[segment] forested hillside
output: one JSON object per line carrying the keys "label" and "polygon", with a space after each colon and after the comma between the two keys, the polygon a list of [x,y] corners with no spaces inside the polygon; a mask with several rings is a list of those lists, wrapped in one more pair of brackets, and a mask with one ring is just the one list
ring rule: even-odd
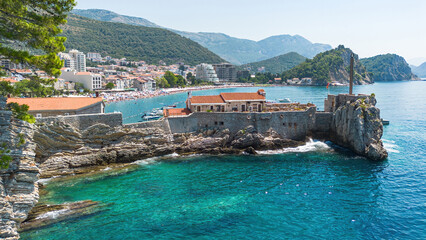
{"label": "forested hillside", "polygon": [[259,69],[264,69],[265,72],[277,73],[281,73],[294,67],[306,60],[306,58],[297,53],[293,52],[285,54],[273,58],[257,62],[245,64],[240,66],[239,65],[239,69],[244,70],[248,70],[253,73],[259,72]]}
{"label": "forested hillside", "polygon": [[68,38],[64,45],[69,49],[74,48],[84,52],[99,52],[104,56],[109,55],[113,57],[121,58],[125,57],[129,60],[143,60],[149,63],[153,63],[157,64],[161,60],[167,63],[183,62],[190,65],[195,65],[203,62],[208,63],[216,63],[223,62],[223,59],[197,43],[165,29],[137,26],[119,23],[97,21],[72,14],[68,15],[68,23],[62,27],[63,31],[63,35]]}

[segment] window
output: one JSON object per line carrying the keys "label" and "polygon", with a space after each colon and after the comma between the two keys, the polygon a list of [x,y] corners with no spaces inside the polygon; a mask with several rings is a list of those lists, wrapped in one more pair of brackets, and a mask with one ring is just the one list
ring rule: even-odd
{"label": "window", "polygon": [[197,111],[200,112],[201,111],[201,107],[199,106],[197,106]]}
{"label": "window", "polygon": [[41,118],[42,116],[42,114],[41,113],[37,113],[36,116],[36,118]]}

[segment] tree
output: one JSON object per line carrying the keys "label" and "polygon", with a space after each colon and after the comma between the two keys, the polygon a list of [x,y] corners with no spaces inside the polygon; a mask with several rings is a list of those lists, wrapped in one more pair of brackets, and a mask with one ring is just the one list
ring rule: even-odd
{"label": "tree", "polygon": [[110,90],[114,88],[115,87],[114,83],[110,82],[106,84],[106,89],[110,89]]}
{"label": "tree", "polygon": [[157,78],[155,79],[156,83],[157,86],[161,88],[169,88],[170,86],[167,80],[163,77],[159,78]]}
{"label": "tree", "polygon": [[177,77],[174,75],[175,74],[169,71],[166,71],[164,77],[167,81],[171,88],[172,87],[176,87],[177,85]]}
{"label": "tree", "polygon": [[[51,0],[47,1],[43,0],[2,0],[0,3],[0,55],[4,58],[16,63],[23,63],[32,68],[43,70],[49,75],[57,77],[60,75],[60,68],[64,65],[57,55],[60,52],[65,50],[64,43],[66,39],[57,35],[62,32],[58,25],[65,24],[67,15],[75,5],[75,0]],[[10,71],[9,68],[4,70]]]}

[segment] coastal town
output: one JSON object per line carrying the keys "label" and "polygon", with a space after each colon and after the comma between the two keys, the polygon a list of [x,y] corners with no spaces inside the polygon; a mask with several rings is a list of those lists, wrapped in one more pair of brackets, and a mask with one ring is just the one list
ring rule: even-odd
{"label": "coastal town", "polygon": [[422,33],[417,27],[422,21],[423,2],[386,1],[386,5],[365,0],[339,4],[315,1],[218,1],[213,4],[197,1],[26,0],[0,0],[0,240],[85,239],[407,239],[423,239],[425,235],[423,206],[425,166],[426,66]]}

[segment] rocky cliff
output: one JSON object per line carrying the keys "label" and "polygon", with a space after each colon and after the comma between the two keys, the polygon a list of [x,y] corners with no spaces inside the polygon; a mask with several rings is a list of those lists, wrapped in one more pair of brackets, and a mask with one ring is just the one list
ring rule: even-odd
{"label": "rocky cliff", "polygon": [[31,124],[13,118],[11,112],[4,110],[6,102],[5,98],[0,97],[0,149],[9,149],[10,153],[5,153],[1,154],[12,157],[9,167],[4,170],[0,170],[0,214],[1,218],[0,227],[0,239],[18,239],[19,235],[17,231],[20,225],[26,218],[28,213],[38,200],[38,186],[36,182],[38,180],[39,172],[34,160],[35,154],[35,145],[32,139],[33,133],[33,129]]}
{"label": "rocky cliff", "polygon": [[380,110],[375,107],[376,101],[373,96],[366,96],[353,101],[347,101],[342,103],[333,114],[330,132],[330,139],[334,142],[340,145],[348,148],[358,154],[373,160],[384,160],[388,155],[383,146],[381,139],[383,132],[383,126],[380,117]]}
{"label": "rocky cliff", "polygon": [[127,163],[146,158],[174,153],[184,154],[199,153],[210,153],[214,154],[227,153],[240,153],[245,150],[252,151],[252,147],[259,149],[271,149],[287,147],[303,144],[304,143],[285,139],[272,130],[264,134],[260,134],[252,125],[232,136],[228,129],[219,129],[211,128],[201,129],[194,133],[171,133],[167,121],[162,120],[137,124],[118,126],[113,127],[100,123],[84,128],[71,124],[64,118],[59,118],[53,121],[38,124],[33,140],[37,143],[36,158],[43,178],[60,175],[66,175],[90,171],[97,167],[112,164]]}
{"label": "rocky cliff", "polygon": [[364,65],[374,81],[392,81],[413,80],[417,80],[419,79],[416,75],[412,73],[410,66],[407,63],[404,58],[395,54],[386,54],[384,55],[378,55],[373,57],[361,59],[361,63]]}

